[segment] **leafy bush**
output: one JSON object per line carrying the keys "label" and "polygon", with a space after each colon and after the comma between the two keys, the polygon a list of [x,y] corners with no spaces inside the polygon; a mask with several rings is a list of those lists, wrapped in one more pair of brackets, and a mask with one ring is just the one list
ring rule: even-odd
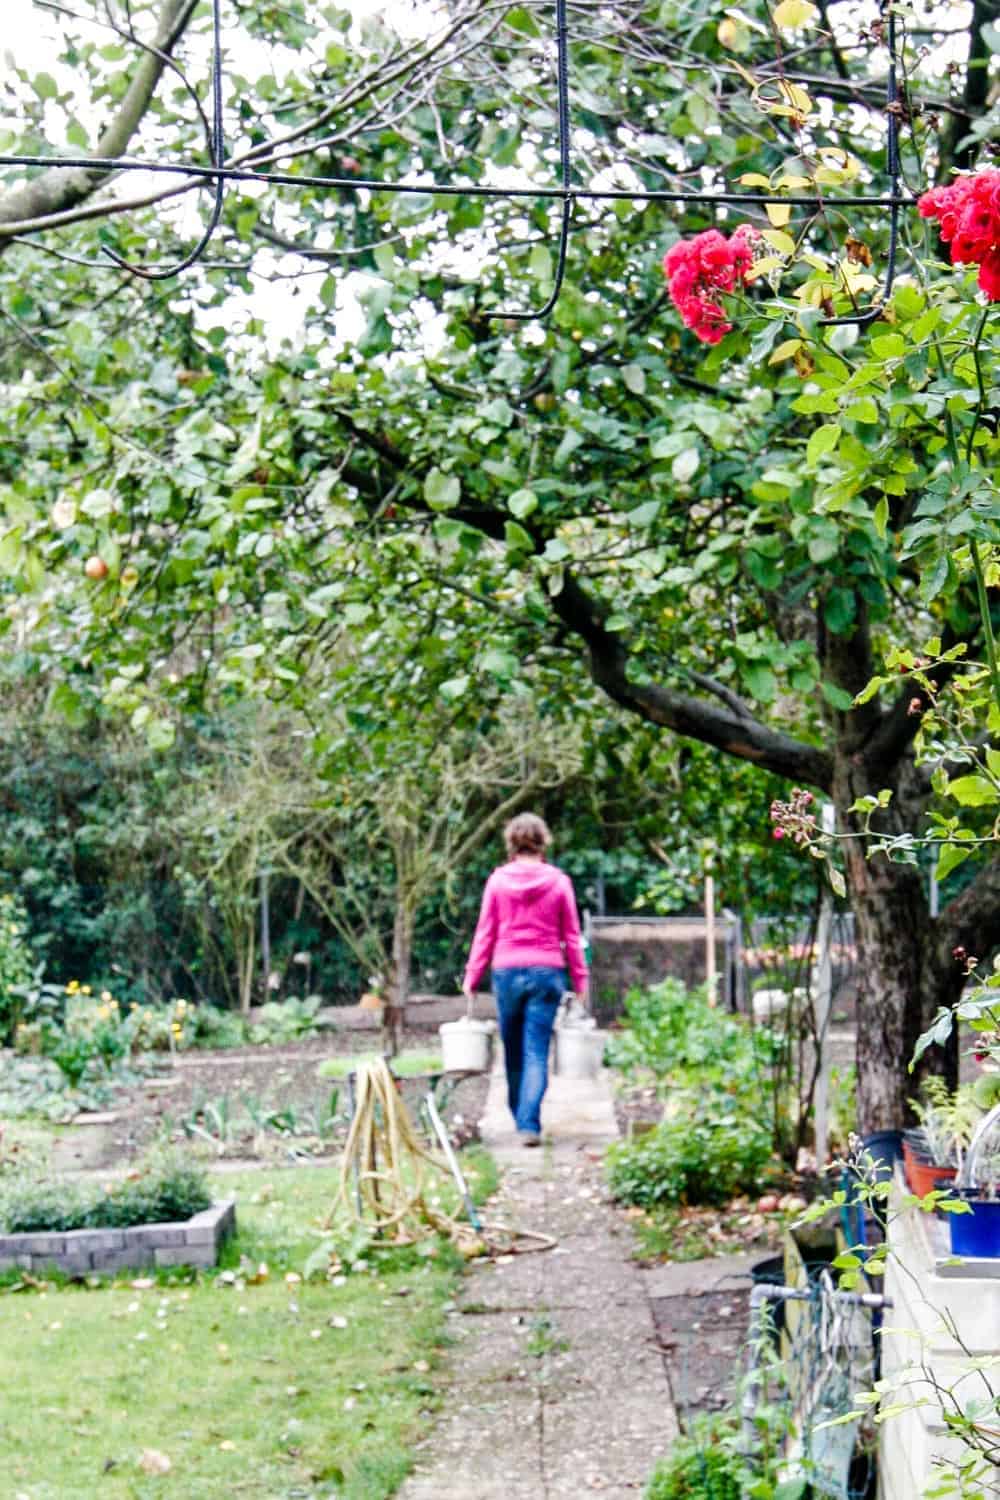
{"label": "leafy bush", "polygon": [[250,1029],[250,1040],[257,1044],[277,1044],[293,1041],[313,1034],[317,1031],[316,1019],[322,998],[313,994],[303,999],[292,997],[280,1002],[270,1002],[261,1007],[258,1020]]}
{"label": "leafy bush", "polygon": [[713,1424],[701,1423],[676,1441],[668,1458],[658,1464],[647,1485],[645,1500],[741,1500],[744,1493],[744,1467],[739,1458],[725,1443],[724,1437]]}
{"label": "leafy bush", "polygon": [[769,1112],[763,1105],[764,1057],[756,1034],[741,1018],[709,1005],[704,991],[688,991],[677,979],[668,979],[646,991],[632,991],[626,1001],[627,1026],[608,1045],[608,1060],[630,1075],[641,1068],[653,1074],[666,1101],[663,1122],[645,1136],[612,1146],[608,1156],[612,1189],[618,1198],[646,1207],[673,1202],[720,1203],[756,1185],[772,1147]]}
{"label": "leafy bush", "polygon": [[33,962],[27,935],[27,917],[23,906],[15,896],[0,893],[0,1046],[10,1042],[23,1012],[24,997],[33,977]]}
{"label": "leafy bush", "polygon": [[633,1140],[613,1144],[608,1153],[610,1184],[617,1199],[645,1207],[680,1201],[703,1204],[724,1203],[740,1192],[754,1190],[772,1151],[768,1123],[733,1098],[717,1091],[689,1092],[672,1096],[670,1116],[653,1130]]}
{"label": "leafy bush", "polygon": [[704,989],[688,990],[679,979],[669,978],[645,990],[631,990],[625,1001],[626,1026],[609,1040],[606,1057],[610,1065],[629,1075],[640,1069],[649,1070],[660,1083],[695,1070],[703,1082],[716,1082],[728,1089],[756,1084],[765,1043],[741,1018],[708,1003]]}
{"label": "leafy bush", "polygon": [[42,1231],[63,1232],[87,1228],[124,1228],[147,1223],[182,1221],[209,1207],[212,1202],[204,1169],[187,1159],[182,1152],[174,1151],[152,1155],[137,1175],[106,1191],[100,1185],[11,1173],[0,1185],[0,1231],[7,1233]]}

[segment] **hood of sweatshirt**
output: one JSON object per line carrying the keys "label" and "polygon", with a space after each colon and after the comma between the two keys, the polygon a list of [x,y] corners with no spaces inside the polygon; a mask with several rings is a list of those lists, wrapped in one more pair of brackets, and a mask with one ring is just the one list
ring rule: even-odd
{"label": "hood of sweatshirt", "polygon": [[514,860],[495,869],[493,878],[497,885],[504,889],[517,893],[523,901],[528,902],[538,899],[550,892],[560,881],[561,873],[556,867],[542,862]]}

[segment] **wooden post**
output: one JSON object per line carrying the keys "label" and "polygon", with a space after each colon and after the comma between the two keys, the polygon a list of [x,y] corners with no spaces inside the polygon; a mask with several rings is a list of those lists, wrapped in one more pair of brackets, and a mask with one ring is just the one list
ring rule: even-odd
{"label": "wooden post", "polygon": [[709,1004],[714,1007],[717,1002],[717,984],[715,942],[715,904],[714,879],[712,875],[706,875],[705,880],[706,951],[706,990]]}

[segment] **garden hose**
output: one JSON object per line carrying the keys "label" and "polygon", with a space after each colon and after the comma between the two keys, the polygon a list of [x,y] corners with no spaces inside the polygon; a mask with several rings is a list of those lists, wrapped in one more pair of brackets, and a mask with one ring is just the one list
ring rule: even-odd
{"label": "garden hose", "polygon": [[354,1082],[354,1110],[342,1157],[338,1191],[324,1227],[328,1228],[339,1210],[381,1237],[405,1242],[434,1233],[446,1235],[466,1257],[499,1253],[521,1253],[551,1249],[557,1241],[551,1236],[498,1224],[465,1223],[448,1213],[429,1198],[428,1189],[432,1174],[451,1175],[448,1162],[427,1148],[421,1140],[386,1060],[380,1059],[358,1065]]}

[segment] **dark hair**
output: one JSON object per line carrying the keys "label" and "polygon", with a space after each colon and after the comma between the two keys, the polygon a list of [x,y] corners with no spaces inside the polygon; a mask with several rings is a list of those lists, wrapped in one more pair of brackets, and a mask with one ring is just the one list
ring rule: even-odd
{"label": "dark hair", "polygon": [[506,824],[504,831],[504,838],[508,854],[512,858],[520,854],[543,855],[551,841],[551,834],[543,819],[533,813],[521,813]]}

